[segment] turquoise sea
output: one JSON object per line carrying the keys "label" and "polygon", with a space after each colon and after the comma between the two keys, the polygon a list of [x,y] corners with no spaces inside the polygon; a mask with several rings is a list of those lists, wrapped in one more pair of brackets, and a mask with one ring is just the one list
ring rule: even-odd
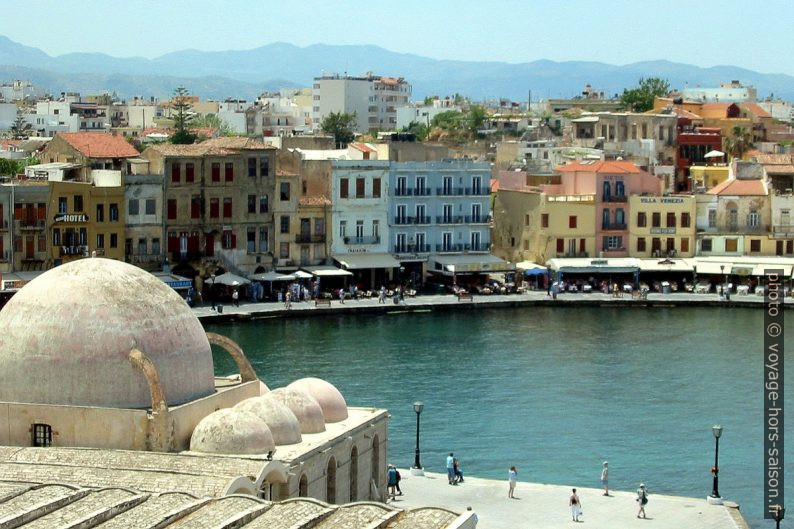
{"label": "turquoise sea", "polygon": [[[518,466],[520,480],[598,488],[602,460],[609,460],[611,488],[632,491],[643,481],[652,492],[705,498],[711,491],[714,442],[710,427],[718,422],[725,428],[720,443],[720,494],[741,504],[741,510],[755,528],[767,524],[762,521],[762,389],[763,309],[675,308],[536,308],[532,307],[440,313],[311,317],[302,319],[270,319],[238,324],[211,325],[208,329],[231,337],[242,346],[261,378],[273,389],[301,377],[316,376],[336,384],[350,405],[386,407],[390,412],[389,461],[405,468],[413,464],[416,420],[412,405],[418,399],[425,405],[421,418],[421,457],[424,468],[443,473],[445,454],[452,450],[460,458],[464,474],[503,480],[510,465]],[[216,370],[221,376],[236,371],[226,355],[216,351]],[[786,326],[794,331],[794,313],[787,311]],[[794,462],[789,458],[785,472],[794,480]],[[794,446],[793,428],[787,428],[790,447]]]}

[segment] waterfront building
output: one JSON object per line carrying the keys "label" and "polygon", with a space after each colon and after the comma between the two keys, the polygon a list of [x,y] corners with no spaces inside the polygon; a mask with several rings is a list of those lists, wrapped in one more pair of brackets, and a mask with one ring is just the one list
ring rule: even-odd
{"label": "waterfront building", "polygon": [[273,253],[277,256],[276,270],[283,272],[289,272],[297,270],[298,265],[310,265],[310,249],[304,250],[298,244],[297,235],[302,229],[311,232],[310,221],[296,218],[300,193],[300,182],[298,174],[277,169],[275,181],[275,191],[273,205],[273,214],[276,227],[274,235],[275,245]]}
{"label": "waterfront building", "polygon": [[123,137],[103,132],[76,132],[57,134],[43,149],[39,157],[44,163],[62,162],[81,165],[79,179],[85,182],[89,181],[89,175],[92,170],[100,169],[118,171],[123,175],[131,172],[128,160],[139,156],[138,151]]}
{"label": "waterfront building", "polygon": [[46,180],[35,179],[5,181],[0,187],[0,272],[8,272],[46,269],[48,265],[47,227],[47,205],[49,198],[49,189]]}
{"label": "waterfront building", "polygon": [[695,249],[696,229],[695,225],[696,207],[695,197],[691,195],[650,196],[632,195],[628,201],[630,214],[629,239],[629,255],[633,257],[690,257],[694,255]]}
{"label": "waterfront building", "polygon": [[162,175],[136,174],[130,174],[125,177],[124,184],[124,200],[126,205],[125,212],[126,217],[124,237],[124,258],[126,262],[134,264],[147,270],[159,269],[164,262],[163,207],[163,179]]}
{"label": "waterfront building", "polygon": [[218,264],[227,270],[243,275],[252,274],[257,267],[271,269],[273,262],[272,244],[273,216],[271,202],[275,187],[275,148],[251,139],[239,137],[214,138],[195,145],[155,145],[145,150],[142,156],[150,161],[150,172],[162,176],[164,183],[164,218],[167,256],[173,265],[183,264],[184,275],[195,275],[196,270],[208,264]]}

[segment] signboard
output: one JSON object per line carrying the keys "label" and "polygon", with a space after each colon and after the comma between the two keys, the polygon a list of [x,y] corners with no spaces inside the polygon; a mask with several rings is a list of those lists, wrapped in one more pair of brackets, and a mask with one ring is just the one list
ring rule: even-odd
{"label": "signboard", "polygon": [[649,230],[651,234],[675,234],[676,232],[676,228],[662,228],[658,227],[654,228],[653,227]]}
{"label": "signboard", "polygon": [[606,265],[608,264],[608,260],[604,259],[600,259],[598,260],[591,260],[591,266]]}
{"label": "signboard", "polygon": [[684,198],[680,197],[641,197],[640,200],[641,203],[651,203],[674,204],[684,204]]}
{"label": "signboard", "polygon": [[88,250],[88,246],[61,246],[61,250],[60,255],[78,255],[87,254]]}
{"label": "signboard", "polygon": [[54,220],[55,223],[87,223],[89,219],[85,213],[73,214],[60,213],[55,215]]}
{"label": "signboard", "polygon": [[182,281],[170,281],[166,283],[166,284],[174,289],[186,288],[190,288],[192,285],[192,281],[190,280],[186,280]]}

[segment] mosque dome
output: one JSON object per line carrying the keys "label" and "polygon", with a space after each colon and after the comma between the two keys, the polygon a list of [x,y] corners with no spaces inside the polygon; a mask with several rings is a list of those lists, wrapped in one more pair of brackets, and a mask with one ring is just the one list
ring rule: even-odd
{"label": "mosque dome", "polygon": [[347,405],[345,399],[335,386],[324,380],[317,378],[305,378],[294,381],[286,387],[304,391],[315,399],[321,407],[325,422],[331,423],[343,421],[348,417]]}
{"label": "mosque dome", "polygon": [[11,298],[0,314],[0,401],[121,408],[146,408],[151,406],[150,392],[144,374],[130,363],[128,354],[132,348],[138,348],[149,358],[156,369],[168,404],[177,405],[214,393],[214,375],[211,349],[203,328],[188,306],[175,291],[150,273],[120,261],[100,258],[86,258],[56,267],[30,282]]}
{"label": "mosque dome", "polygon": [[325,422],[322,410],[318,402],[312,397],[304,391],[293,388],[278,388],[268,393],[271,397],[276,399],[288,407],[296,417],[300,425],[301,432],[306,434],[313,433],[317,433],[325,431]]}
{"label": "mosque dome", "polygon": [[238,454],[242,455],[265,454],[276,447],[270,429],[258,416],[248,411],[225,408],[214,412],[201,420],[192,433],[189,450],[197,452],[219,454]]}
{"label": "mosque dome", "polygon": [[296,416],[287,406],[277,399],[270,396],[261,396],[247,399],[235,405],[233,409],[250,412],[257,416],[267,424],[271,432],[276,445],[285,445],[298,443],[302,441],[300,425]]}

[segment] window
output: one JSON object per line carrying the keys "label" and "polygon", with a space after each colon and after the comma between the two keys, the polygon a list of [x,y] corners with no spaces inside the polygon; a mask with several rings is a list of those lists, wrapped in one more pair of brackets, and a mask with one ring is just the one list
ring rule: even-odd
{"label": "window", "polygon": [[190,183],[194,182],[194,164],[192,163],[186,163],[186,183]]}
{"label": "window", "polygon": [[686,228],[690,227],[691,220],[689,212],[685,212],[681,214],[681,227]]}
{"label": "window", "polygon": [[280,233],[284,234],[288,234],[290,230],[289,231],[290,221],[290,217],[287,215],[282,215],[280,218]]}
{"label": "window", "polygon": [[701,242],[701,251],[704,252],[711,252],[712,250],[712,239],[707,238],[703,238]]}
{"label": "window", "polygon": [[231,197],[224,197],[223,202],[223,218],[232,218],[232,212],[233,202]]}
{"label": "window", "polygon": [[96,207],[96,221],[99,222],[104,222],[104,204],[97,204]]}
{"label": "window", "polygon": [[156,199],[147,199],[145,203],[145,214],[148,215],[156,215]]}
{"label": "window", "polygon": [[564,246],[565,240],[562,238],[557,238],[556,241],[556,252],[559,254],[564,253]]}
{"label": "window", "polygon": [[211,181],[215,183],[220,182],[220,163],[214,161],[211,165]]}
{"label": "window", "polygon": [[541,227],[544,228],[548,228],[549,226],[549,214],[545,213],[541,214]]}
{"label": "window", "polygon": [[637,252],[645,252],[646,250],[646,239],[642,237],[641,237],[637,239]]}
{"label": "window", "polygon": [[200,195],[194,195],[191,199],[191,219],[199,219],[201,215],[200,216],[201,210],[201,199]]}
{"label": "window", "polygon": [[111,233],[110,236],[110,248],[117,248],[118,244],[118,235],[115,233]]}
{"label": "window", "polygon": [[730,238],[725,240],[725,251],[728,252],[735,252],[737,251],[738,243],[738,239],[734,238]]}
{"label": "window", "polygon": [[682,238],[681,241],[681,253],[685,253],[689,251],[689,238]]}
{"label": "window", "polygon": [[167,220],[175,220],[177,216],[177,199],[167,199]]}
{"label": "window", "polygon": [[372,235],[375,241],[379,241],[379,220],[373,220],[372,223]]}
{"label": "window", "polygon": [[373,189],[372,194],[373,198],[380,198],[381,196],[381,179],[379,178],[373,178]]}
{"label": "window", "polygon": [[529,221],[530,217],[529,214],[525,214],[525,226],[529,226]]}
{"label": "window", "polygon": [[247,227],[246,251],[249,254],[253,254],[256,250],[256,229],[253,227]]}
{"label": "window", "polygon": [[708,212],[708,228],[712,228],[716,227],[716,210],[714,209],[709,209]]}
{"label": "window", "polygon": [[340,193],[339,197],[342,198],[348,198],[349,194],[349,186],[348,179],[346,178],[341,178],[340,181]]}
{"label": "window", "polygon": [[[128,202],[128,214],[136,216],[139,215],[139,200],[137,199],[130,199]],[[99,204],[97,207],[99,208]]]}
{"label": "window", "polygon": [[254,158],[248,158],[247,162],[248,170],[248,176],[251,177],[256,177],[257,165],[257,160]]}
{"label": "window", "polygon": [[256,213],[257,209],[256,199],[256,195],[248,195],[247,198],[248,213]]}
{"label": "window", "polygon": [[110,204],[109,205],[109,220],[112,222],[118,222],[119,220],[119,211],[118,204],[116,203],[112,203]]}
{"label": "window", "polygon": [[225,165],[225,182],[233,182],[234,178],[234,164],[231,162],[226,162]]}
{"label": "window", "polygon": [[219,199],[217,198],[211,198],[210,201],[210,218],[218,218],[219,216]]}
{"label": "window", "polygon": [[97,234],[96,246],[99,250],[104,248],[104,234]]}
{"label": "window", "polygon": [[738,225],[738,210],[736,209],[729,209],[729,221],[730,229],[732,230],[736,230]]}
{"label": "window", "polygon": [[172,163],[171,168],[171,177],[172,183],[179,183],[181,178],[181,167],[179,163]]}
{"label": "window", "polygon": [[573,229],[577,227],[577,216],[569,216],[569,228]]}
{"label": "window", "polygon": [[76,195],[73,197],[74,209],[73,207],[74,212],[82,212],[83,210],[83,196],[81,195]]}
{"label": "window", "polygon": [[667,238],[666,241],[666,249],[668,253],[670,252],[674,252],[675,250],[675,239],[673,238]]}
{"label": "window", "polygon": [[[138,241],[138,255],[146,255],[147,251],[147,240],[144,238],[139,238]],[[131,245],[131,240],[129,244]]]}
{"label": "window", "polygon": [[306,180],[302,180],[301,183],[302,192],[301,190],[302,195],[306,195],[307,193],[308,185]]}
{"label": "window", "polygon": [[675,227],[676,225],[676,217],[674,212],[668,212],[666,216],[666,227]]}
{"label": "window", "polygon": [[661,252],[661,239],[657,237],[653,237],[651,243],[651,249],[654,254],[658,253],[656,252]]}
{"label": "window", "polygon": [[359,239],[363,238],[364,234],[364,224],[363,220],[357,220],[356,223],[356,238]]}
{"label": "window", "polygon": [[625,196],[625,189],[624,182],[620,181],[617,181],[615,185],[616,196],[622,198]]}
{"label": "window", "polygon": [[53,245],[56,246],[60,246],[61,244],[61,236],[60,229],[58,228],[54,228],[53,231]]}
{"label": "window", "polygon": [[290,183],[288,182],[281,182],[280,185],[280,200],[283,201],[289,201],[290,199]]}
{"label": "window", "polygon": [[267,213],[268,211],[268,196],[266,195],[261,195],[259,201],[259,213]]}
{"label": "window", "polygon": [[65,197],[59,197],[58,202],[58,213],[67,213],[67,198]]}
{"label": "window", "polygon": [[279,246],[279,257],[283,259],[288,259],[289,257],[289,242],[281,242]]}
{"label": "window", "polygon": [[786,240],[786,254],[790,254],[794,253],[794,241],[790,240]]}
{"label": "window", "polygon": [[603,244],[603,250],[614,250],[621,249],[623,246],[622,240],[622,236],[608,236],[604,237]]}
{"label": "window", "polygon": [[365,179],[363,178],[357,178],[356,181],[356,198],[364,198],[365,196]]}
{"label": "window", "polygon": [[603,229],[609,228],[610,224],[610,210],[608,209],[603,209],[602,212],[602,228],[605,228]]}
{"label": "window", "polygon": [[346,235],[346,221],[342,220],[341,222],[340,220],[340,227],[339,234],[340,238],[344,238]]}
{"label": "window", "polygon": [[234,249],[236,246],[236,235],[230,230],[224,230],[222,236],[222,249]]}
{"label": "window", "polygon": [[52,428],[49,424],[34,423],[32,428],[33,444],[34,447],[50,447],[52,444]]}
{"label": "window", "polygon": [[615,212],[615,219],[616,225],[620,227],[624,227],[625,225],[625,213],[623,209],[622,208],[618,208]]}
{"label": "window", "polygon": [[645,212],[638,212],[637,215],[637,227],[646,227],[647,223],[647,217]]}
{"label": "window", "polygon": [[761,240],[759,239],[751,239],[750,244],[750,251],[756,253],[761,251]]}
{"label": "window", "polygon": [[652,215],[652,227],[656,227],[657,228],[661,226],[661,213],[659,212],[653,212]]}
{"label": "window", "polygon": [[260,159],[260,176],[269,176],[269,157],[263,157],[261,158]]}
{"label": "window", "polygon": [[609,182],[604,180],[603,185],[603,201],[609,201],[610,199],[611,191],[611,187]]}
{"label": "window", "polygon": [[[759,227],[760,216],[757,210],[751,210],[747,217],[747,223],[748,227],[755,228]],[[760,240],[759,243],[760,245]]]}
{"label": "window", "polygon": [[265,253],[269,251],[268,229],[264,227],[259,227],[259,252]]}

